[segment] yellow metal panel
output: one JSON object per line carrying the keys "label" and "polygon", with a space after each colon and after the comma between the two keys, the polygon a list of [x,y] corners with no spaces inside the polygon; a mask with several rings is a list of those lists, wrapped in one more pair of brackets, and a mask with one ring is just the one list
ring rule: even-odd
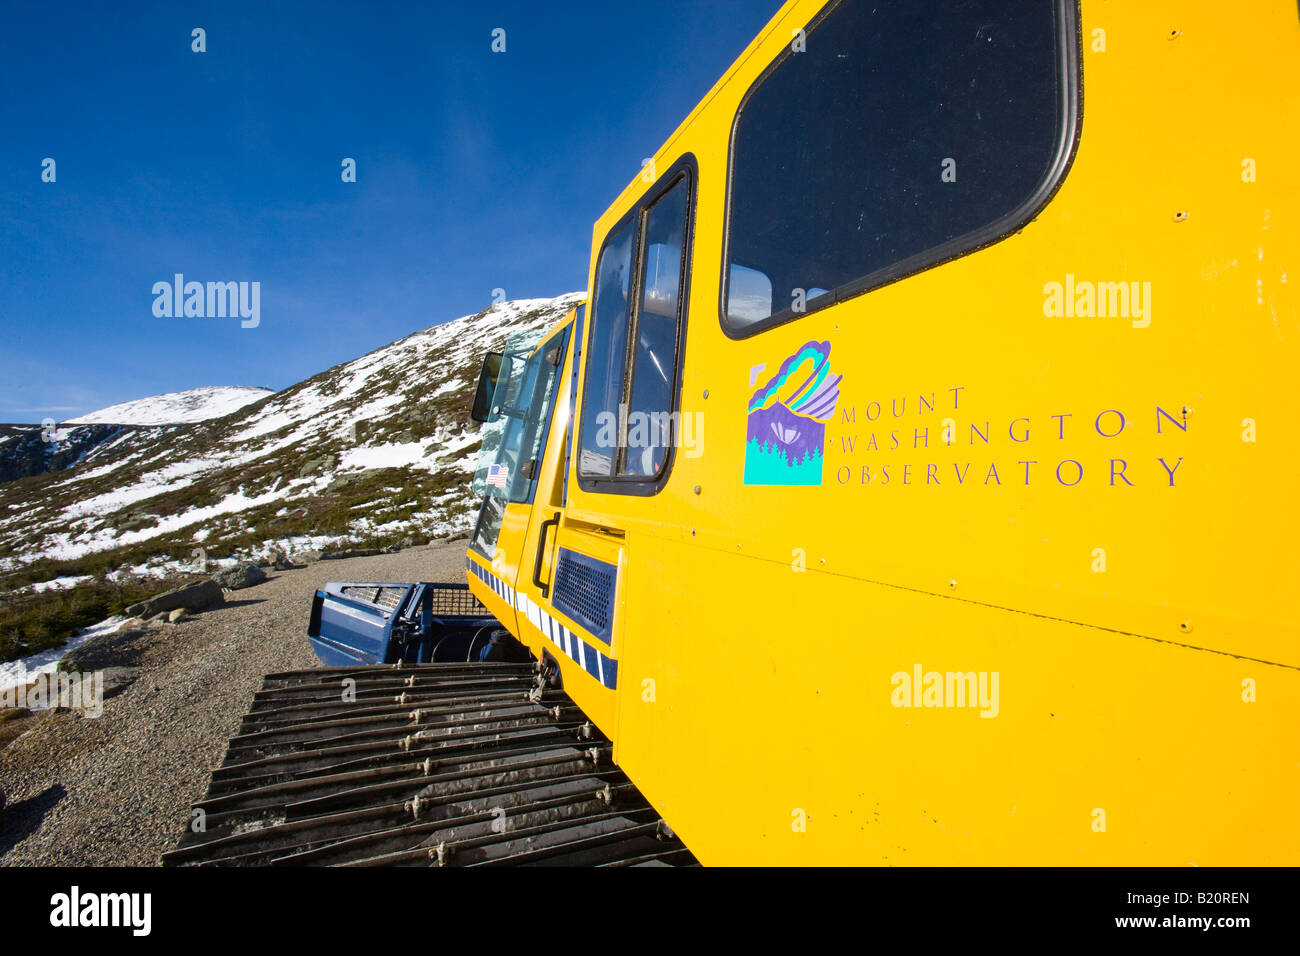
{"label": "yellow metal panel", "polygon": [[[819,573],[793,574],[788,565],[711,551],[685,540],[655,543],[656,562],[637,563],[628,596],[629,615],[654,607],[655,633],[625,645],[618,761],[704,863],[1077,864],[1221,865],[1294,863],[1300,851],[1292,809],[1300,802],[1300,672],[1278,667]],[[924,671],[984,671],[998,676],[996,707],[895,707],[895,673],[911,674],[918,664]],[[699,564],[708,560],[710,588],[692,587],[675,569]],[[1257,703],[1242,702],[1243,680],[1254,681]]]}
{"label": "yellow metal panel", "polygon": [[[1213,3],[1082,4],[1083,120],[1077,156],[1058,194],[1022,232],[982,250],[742,341],[727,339],[717,322],[729,136],[740,98],[821,2],[790,2],[655,158],[660,170],[691,152],[700,168],[681,410],[703,421],[703,455],[678,455],[665,488],[652,498],[586,494],[570,478],[570,516],[626,533],[616,758],[704,862],[1300,863],[1300,633],[1294,613],[1300,409],[1292,387],[1300,333],[1296,285],[1300,189],[1291,173],[1300,138],[1300,19],[1291,0],[1257,0],[1238,12]],[[745,410],[754,366],[773,368],[807,341],[829,341],[832,368],[844,378],[819,488],[744,485]],[[895,675],[920,672],[998,674],[1000,697],[996,718],[971,707],[895,707]],[[1049,315],[1053,287],[1136,281],[1150,305],[1144,316]],[[595,225],[593,248],[650,186],[635,180]]]}

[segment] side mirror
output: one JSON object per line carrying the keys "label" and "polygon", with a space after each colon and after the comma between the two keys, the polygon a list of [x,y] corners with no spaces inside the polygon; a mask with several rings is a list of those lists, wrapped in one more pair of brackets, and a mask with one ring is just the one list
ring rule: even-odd
{"label": "side mirror", "polygon": [[471,420],[478,423],[487,422],[491,416],[491,403],[499,376],[503,358],[503,352],[490,352],[485,356],[479,378],[473,405],[470,415]]}

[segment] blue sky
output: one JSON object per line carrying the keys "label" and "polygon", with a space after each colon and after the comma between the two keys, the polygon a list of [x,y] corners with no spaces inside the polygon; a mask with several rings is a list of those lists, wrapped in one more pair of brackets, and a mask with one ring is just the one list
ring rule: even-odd
{"label": "blue sky", "polygon": [[[280,389],[426,326],[486,307],[497,287],[513,298],[557,295],[584,286],[593,222],[777,9],[780,0],[661,0],[648,4],[532,1],[524,3],[42,3],[5,5],[0,28],[0,423],[60,419],[133,398],[205,385],[257,385]],[[237,318],[155,318],[151,288],[180,271],[188,280],[261,282],[261,325],[243,330]],[[357,160],[357,182],[340,180],[345,156]],[[205,29],[207,52],[191,52],[191,30]],[[42,160],[54,158],[56,182],[42,183]],[[505,29],[506,53],[491,52],[495,28]]]}

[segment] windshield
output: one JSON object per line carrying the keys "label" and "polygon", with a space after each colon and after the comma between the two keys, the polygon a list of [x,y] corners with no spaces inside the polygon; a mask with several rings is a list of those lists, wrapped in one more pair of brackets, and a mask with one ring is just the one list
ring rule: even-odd
{"label": "windshield", "polygon": [[495,546],[506,504],[510,502],[521,503],[530,499],[548,428],[567,332],[556,336],[539,348],[533,348],[541,333],[532,331],[516,333],[508,338],[482,441],[473,487],[474,492],[484,496],[473,541],[489,557]]}

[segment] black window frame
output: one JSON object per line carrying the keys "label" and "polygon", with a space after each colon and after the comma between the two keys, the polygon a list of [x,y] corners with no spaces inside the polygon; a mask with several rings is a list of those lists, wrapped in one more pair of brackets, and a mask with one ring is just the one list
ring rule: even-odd
{"label": "black window frame", "polygon": [[[690,312],[689,301],[694,251],[694,237],[698,190],[698,164],[693,153],[685,153],[675,161],[616,223],[608,229],[595,260],[599,265],[608,246],[630,222],[636,221],[629,299],[628,333],[622,358],[625,364],[622,399],[630,402],[635,376],[634,362],[636,334],[639,327],[644,282],[646,218],[651,207],[684,180],[687,186],[686,219],[683,241],[682,269],[678,292],[679,310],[671,413],[680,412],[686,335]],[[585,368],[578,390],[582,397],[581,418],[575,421],[570,451],[573,473],[581,490],[592,493],[652,496],[660,492],[672,474],[680,437],[676,428],[667,450],[662,473],[653,477],[617,474],[618,462],[625,449],[620,434],[613,467],[615,474],[608,478],[594,478],[581,474],[581,443],[587,412],[587,384],[590,368]],[[591,341],[595,331],[598,287],[590,290],[583,351],[592,361]]]}
{"label": "black window frame", "polygon": [[568,502],[569,480],[574,447],[574,435],[578,428],[577,417],[579,398],[579,372],[581,360],[585,348],[587,303],[585,300],[576,306],[572,337],[570,381],[570,393],[564,445],[565,458],[562,479],[561,508],[567,508]]}
{"label": "black window frame", "polygon": [[[733,116],[728,146],[718,316],[722,331],[729,339],[742,340],[824,310],[858,296],[996,244],[1019,231],[1039,214],[1063,184],[1077,152],[1082,123],[1082,38],[1080,32],[1079,0],[1056,0],[1058,101],[1063,120],[1057,134],[1054,157],[1038,184],[1018,206],[992,222],[844,284],[805,302],[802,312],[788,307],[766,318],[736,329],[727,317],[735,151],[738,125],[749,101],[766,80],[795,53],[789,42],[746,91]],[[810,20],[804,31],[809,35],[845,0],[831,0]]]}

